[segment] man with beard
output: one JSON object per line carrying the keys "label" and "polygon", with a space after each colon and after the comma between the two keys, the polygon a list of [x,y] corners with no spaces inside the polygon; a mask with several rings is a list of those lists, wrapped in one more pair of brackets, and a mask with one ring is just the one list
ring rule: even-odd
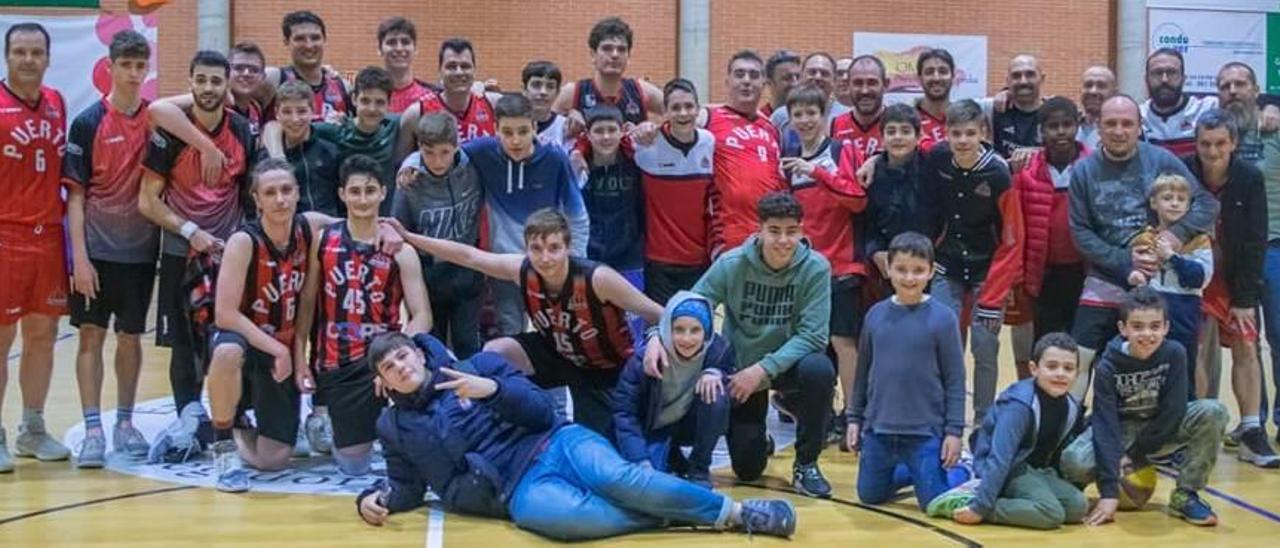
{"label": "man with beard", "polygon": [[377,31],[378,49],[386,70],[392,78],[394,85],[387,111],[393,114],[399,114],[414,104],[438,91],[437,87],[414,76],[413,63],[416,56],[417,35],[415,26],[412,21],[400,16],[394,16],[383,20]]}
{"label": "man with beard", "polygon": [[585,127],[584,111],[601,103],[617,107],[622,113],[627,125],[637,125],[647,121],[661,122],[663,110],[663,95],[661,90],[647,81],[624,77],[633,47],[633,33],[628,24],[619,17],[608,17],[597,22],[589,34],[588,40],[594,73],[592,78],[586,78],[564,85],[552,109],[574,119],[574,127]]}
{"label": "man with beard", "polygon": [[716,140],[713,162],[715,167],[709,198],[712,218],[711,235],[711,253],[712,259],[741,244],[758,229],[756,204],[764,195],[788,188],[780,173],[780,140],[777,130],[758,110],[764,81],[764,63],[754,51],[744,49],[734,54],[729,63],[726,80],[729,98],[723,105],[705,108],[698,122],[714,135]]}
{"label": "man with beard", "polygon": [[776,52],[769,58],[765,65],[767,84],[770,89],[770,101],[760,108],[761,113],[767,117],[772,116],[773,112],[785,106],[786,97],[792,87],[800,82],[803,76],[800,57],[790,50],[783,49]]}
{"label": "man with beard", "polygon": [[852,111],[838,117],[832,122],[830,133],[833,140],[853,143],[856,149],[867,156],[882,150],[882,133],[883,97],[887,82],[885,66],[881,60],[871,55],[863,55],[855,58],[850,68],[848,79],[854,105]]}
{"label": "man with beard", "polygon": [[852,108],[854,103],[848,79],[849,71],[854,60],[850,57],[843,57],[836,60],[834,93],[833,94],[836,102],[843,106],[846,110]]}
{"label": "man with beard", "polygon": [[[10,26],[5,35],[6,78],[0,84],[0,162],[0,180],[4,181],[6,198],[0,208],[0,286],[0,352],[7,357],[21,323],[22,339],[20,370],[23,416],[15,446],[16,455],[47,461],[65,460],[70,453],[46,431],[42,416],[53,369],[53,351],[59,317],[67,312],[68,280],[66,274],[63,225],[64,207],[60,195],[60,175],[66,140],[67,111],[61,93],[42,84],[50,59],[50,38],[45,28],[36,22],[25,22]],[[5,442],[5,431],[0,427],[0,473],[14,470]],[[6,388],[9,364],[0,369],[0,408]]]}
{"label": "man with beard", "polygon": [[1080,103],[1083,110],[1083,115],[1080,122],[1076,139],[1082,142],[1091,149],[1096,149],[1100,143],[1101,137],[1099,132],[1100,112],[1102,103],[1116,93],[1116,76],[1107,66],[1095,65],[1085,70],[1082,76]]}
{"label": "man with beard", "polygon": [[931,48],[921,52],[917,60],[916,67],[923,95],[916,104],[920,120],[920,145],[926,151],[934,144],[946,139],[946,111],[950,104],[950,94],[955,78],[955,65],[953,56],[947,50],[939,48]]}
{"label": "man with beard", "polygon": [[[812,82],[823,92],[826,98],[826,122],[829,127],[832,122],[843,113],[848,112],[849,108],[834,100],[834,86],[835,60],[829,53],[818,51],[805,56],[802,66],[802,73],[804,82]],[[769,119],[785,142],[798,143],[797,137],[793,134],[788,137],[791,126],[789,111],[784,105],[779,108],[775,108]]]}
{"label": "man with beard", "polygon": [[162,455],[170,447],[191,447],[197,423],[209,421],[200,402],[203,381],[198,374],[189,318],[184,303],[188,297],[181,288],[191,253],[218,253],[227,239],[244,220],[242,196],[247,180],[248,164],[254,153],[254,143],[246,118],[224,108],[230,64],[222,54],[208,50],[197,52],[190,63],[189,77],[193,104],[186,114],[226,160],[224,168],[211,185],[200,174],[197,149],[161,128],[154,131],[143,165],[144,171],[138,205],[141,214],[165,231],[159,268],[158,301],[158,337],[171,343],[170,382],[175,402],[184,426],[177,436],[161,436],[152,448],[153,455]]}
{"label": "man with beard", "polygon": [[1158,236],[1175,250],[1193,237],[1211,231],[1219,208],[1218,201],[1201,187],[1185,165],[1165,149],[1140,141],[1141,124],[1138,104],[1128,95],[1117,95],[1103,102],[1101,109],[1102,146],[1099,151],[1080,160],[1073,166],[1069,186],[1069,224],[1076,246],[1086,263],[1086,277],[1072,329],[1074,338],[1079,342],[1082,372],[1072,389],[1073,396],[1083,397],[1087,391],[1093,359],[1117,333],[1118,309],[1124,298],[1128,274],[1136,268],[1152,276],[1158,268],[1156,261],[1128,250],[1130,239],[1147,224],[1149,188],[1157,176],[1167,172],[1178,174],[1192,183],[1192,199],[1186,214],[1179,222]]}

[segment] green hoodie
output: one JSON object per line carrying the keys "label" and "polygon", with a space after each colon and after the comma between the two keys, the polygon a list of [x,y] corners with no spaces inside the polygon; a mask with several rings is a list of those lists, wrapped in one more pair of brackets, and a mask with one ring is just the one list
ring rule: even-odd
{"label": "green hoodie", "polygon": [[772,379],[782,374],[807,355],[826,351],[829,337],[830,305],[830,265],[822,255],[813,251],[807,240],[802,240],[786,268],[775,271],[764,263],[761,244],[757,236],[752,236],[742,245],[727,252],[717,259],[691,290],[715,304],[723,304],[725,308],[723,332],[736,352],[738,370],[760,363]]}

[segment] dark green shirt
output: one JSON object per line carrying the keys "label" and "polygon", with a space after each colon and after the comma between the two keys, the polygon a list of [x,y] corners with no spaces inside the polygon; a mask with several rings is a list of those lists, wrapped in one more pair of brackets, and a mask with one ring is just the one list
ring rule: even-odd
{"label": "dark green shirt", "polygon": [[382,215],[389,216],[395,189],[395,176],[397,165],[394,157],[399,125],[399,117],[388,114],[373,133],[366,133],[357,128],[353,119],[348,119],[339,124],[323,122],[313,122],[312,128],[315,135],[320,138],[332,142],[338,146],[341,161],[355,154],[362,154],[371,157],[383,167],[381,182],[387,187],[387,195],[380,208]]}

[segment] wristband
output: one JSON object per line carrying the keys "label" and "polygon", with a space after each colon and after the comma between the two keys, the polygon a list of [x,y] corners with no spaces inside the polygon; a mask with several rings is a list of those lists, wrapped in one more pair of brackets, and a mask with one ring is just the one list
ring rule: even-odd
{"label": "wristband", "polygon": [[181,236],[186,239],[190,239],[199,229],[198,225],[192,221],[187,221],[181,226],[179,231]]}

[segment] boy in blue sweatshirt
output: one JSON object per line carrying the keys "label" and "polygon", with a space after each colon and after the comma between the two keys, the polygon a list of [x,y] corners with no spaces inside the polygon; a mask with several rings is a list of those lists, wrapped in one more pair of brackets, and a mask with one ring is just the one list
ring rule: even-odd
{"label": "boy in blue sweatshirt", "polygon": [[[710,487],[710,467],[712,452],[719,438],[727,429],[730,406],[724,387],[725,381],[734,369],[734,354],[727,340],[713,331],[712,310],[709,301],[693,292],[680,291],[669,300],[659,323],[659,340],[672,361],[661,379],[649,377],[644,372],[642,353],[635,354],[629,359],[614,392],[614,421],[619,452],[629,461],[676,474],[680,473],[691,482]],[[686,463],[679,448],[684,445],[692,445],[692,451]]]}
{"label": "boy in blue sweatshirt", "polygon": [[893,238],[888,251],[888,273],[895,295],[874,305],[866,316],[860,341],[858,366],[852,399],[848,405],[846,443],[851,450],[861,452],[856,493],[863,503],[880,504],[889,501],[905,483],[894,470],[906,466],[920,509],[948,489],[946,468],[956,465],[961,455],[961,437],[965,424],[965,372],[957,316],[948,306],[924,293],[934,273],[934,257],[932,243],[922,234],[908,231]]}
{"label": "boy in blue sweatshirt", "polygon": [[1198,497],[1214,467],[1229,414],[1218,400],[1202,399],[1187,403],[1187,356],[1180,344],[1166,339],[1169,329],[1164,301],[1155,290],[1144,286],[1129,291],[1119,311],[1119,336],[1113,339],[1097,362],[1093,387],[1093,411],[1090,428],[1067,447],[1062,456],[1061,470],[1065,478],[1080,486],[1096,480],[1101,498],[1084,523],[1096,526],[1113,520],[1118,504],[1120,477],[1149,465],[1152,457],[1171,455],[1181,450],[1183,457],[1172,460],[1179,474],[1167,508],[1170,513],[1196,525],[1217,525],[1217,517],[1209,505]]}
{"label": "boy in blue sweatshirt", "polygon": [[[581,257],[585,256],[589,238],[589,221],[580,190],[566,155],[560,148],[539,143],[530,100],[523,95],[507,94],[497,101],[494,110],[497,120],[498,136],[470,140],[462,148],[479,174],[486,200],[490,251],[497,253],[522,253],[524,249],[523,231],[526,219],[535,211],[548,207],[558,210],[568,219],[572,237],[572,254]],[[496,307],[498,328],[503,335],[513,335],[524,331],[524,312],[518,288],[512,283],[490,280]]]}
{"label": "boy in blue sweatshirt", "polygon": [[376,425],[387,463],[387,480],[361,493],[356,500],[359,516],[370,525],[383,525],[391,513],[404,512],[423,505],[426,489],[431,488],[447,511],[510,520],[523,529],[561,541],[588,540],[665,527],[673,522],[785,537],[795,533],[795,509],[785,500],[760,499],[737,502],[730,497],[624,460],[604,438],[582,426],[561,424],[554,411],[554,400],[498,354],[484,352],[457,363],[439,341],[425,334],[411,338],[396,331],[377,336],[370,344],[369,360],[395,404],[384,410]]}
{"label": "boy in blue sweatshirt", "polygon": [[976,439],[975,470],[980,478],[942,494],[928,505],[929,516],[952,519],[958,523],[971,525],[986,522],[1038,529],[1055,529],[1064,524],[1080,523],[1088,509],[1083,491],[1059,477],[1057,465],[1062,450],[1070,439],[1084,428],[1082,406],[1068,393],[1078,372],[1077,345],[1068,334],[1056,332],[1047,334],[1036,344],[1029,370],[1031,377],[1016,382],[1002,393],[986,416]]}
{"label": "boy in blue sweatshirt", "polygon": [[587,249],[587,258],[608,265],[616,270],[635,286],[643,291],[644,245],[644,199],[641,186],[641,173],[632,159],[622,152],[623,130],[623,117],[619,109],[608,104],[586,109],[587,136],[590,146],[586,159],[589,169],[582,192],[590,223],[590,237]]}

